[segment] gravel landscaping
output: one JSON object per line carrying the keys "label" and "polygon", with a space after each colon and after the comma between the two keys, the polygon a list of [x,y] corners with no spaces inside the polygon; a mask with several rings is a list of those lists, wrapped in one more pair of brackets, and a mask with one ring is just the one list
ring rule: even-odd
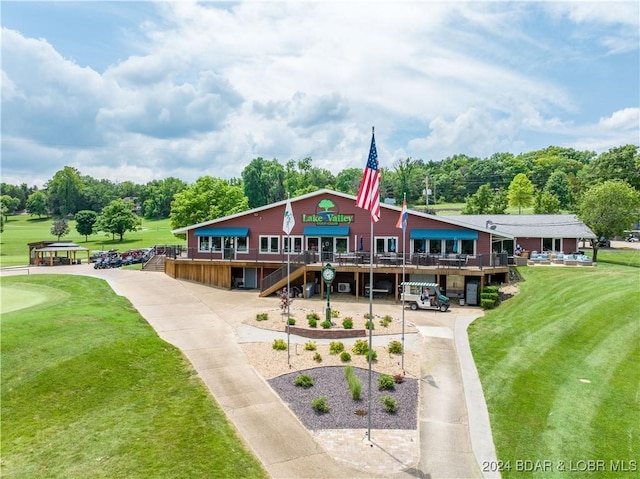
{"label": "gravel landscaping", "polygon": [[[368,411],[369,369],[354,368],[354,372],[362,384],[362,398],[357,401],[352,399],[344,372],[344,367],[333,366],[313,368],[279,376],[267,381],[308,429],[367,429],[369,425]],[[405,378],[403,382],[395,385],[395,391],[379,391],[377,378],[380,374],[374,371],[372,374],[371,429],[417,429],[418,381],[412,378]],[[388,413],[380,401],[380,396],[392,396],[397,402],[398,407],[396,413]],[[301,374],[308,374],[314,381],[314,385],[307,389],[293,385],[295,378]],[[311,406],[311,402],[321,396],[325,396],[330,410],[326,413],[319,413]]]}

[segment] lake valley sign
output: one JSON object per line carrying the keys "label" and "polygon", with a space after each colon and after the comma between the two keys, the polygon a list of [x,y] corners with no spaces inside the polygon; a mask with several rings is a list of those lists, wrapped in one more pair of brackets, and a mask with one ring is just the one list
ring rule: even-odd
{"label": "lake valley sign", "polygon": [[354,222],[355,218],[355,214],[344,214],[339,212],[335,204],[329,199],[325,198],[318,203],[316,209],[315,213],[311,214],[302,213],[302,223],[313,224],[320,226],[333,226],[341,224],[350,224]]}

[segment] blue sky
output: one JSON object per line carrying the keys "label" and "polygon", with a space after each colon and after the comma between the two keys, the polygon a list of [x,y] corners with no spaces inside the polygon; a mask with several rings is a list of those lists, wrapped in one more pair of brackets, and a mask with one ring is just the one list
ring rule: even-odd
{"label": "blue sky", "polygon": [[218,2],[1,2],[2,45],[2,182],[41,186],[67,164],[92,177],[140,183],[173,175],[191,183],[204,174],[224,178],[239,177],[243,168],[255,157],[285,161],[313,157],[313,165],[337,173],[346,167],[365,167],[373,125],[381,166],[392,168],[401,157],[437,161],[457,153],[484,158],[496,152],[519,153],[556,145],[600,152],[629,143],[638,144],[640,131],[640,7],[638,2],[404,2],[347,0],[343,2],[280,1]]}

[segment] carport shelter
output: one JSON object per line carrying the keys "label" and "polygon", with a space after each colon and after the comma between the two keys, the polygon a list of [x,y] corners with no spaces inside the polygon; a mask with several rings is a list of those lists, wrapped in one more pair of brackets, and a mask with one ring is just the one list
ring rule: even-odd
{"label": "carport shelter", "polygon": [[87,263],[89,260],[89,249],[70,242],[55,242],[36,247],[32,247],[33,244],[30,244],[30,263],[41,266],[53,266],[60,265],[81,264],[82,259],[77,256],[86,256]]}

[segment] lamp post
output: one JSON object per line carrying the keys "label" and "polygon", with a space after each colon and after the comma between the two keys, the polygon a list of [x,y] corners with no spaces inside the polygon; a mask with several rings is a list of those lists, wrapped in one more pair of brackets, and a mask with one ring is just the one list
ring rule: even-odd
{"label": "lamp post", "polygon": [[327,299],[326,316],[326,320],[331,323],[330,295],[331,285],[335,277],[335,268],[328,262],[322,269],[322,277],[325,283],[327,291]]}

